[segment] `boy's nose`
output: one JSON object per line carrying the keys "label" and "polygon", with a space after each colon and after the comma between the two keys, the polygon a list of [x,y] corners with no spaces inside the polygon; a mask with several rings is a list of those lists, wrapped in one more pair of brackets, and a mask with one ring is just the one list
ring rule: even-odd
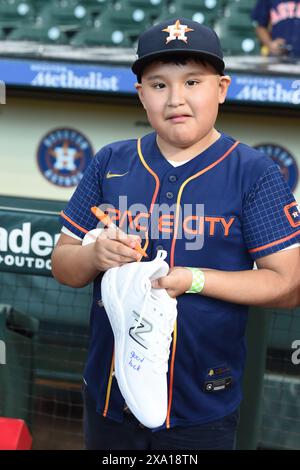
{"label": "boy's nose", "polygon": [[168,99],[168,106],[173,107],[177,107],[183,104],[184,104],[185,100],[184,95],[184,91],[182,88],[178,87],[173,87],[170,91]]}

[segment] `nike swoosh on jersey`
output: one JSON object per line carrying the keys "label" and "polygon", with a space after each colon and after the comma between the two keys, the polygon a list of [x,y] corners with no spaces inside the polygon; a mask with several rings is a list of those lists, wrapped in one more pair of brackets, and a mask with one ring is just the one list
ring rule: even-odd
{"label": "nike swoosh on jersey", "polygon": [[120,177],[124,176],[130,172],[126,172],[122,174],[112,173],[109,171],[108,172],[106,175],[106,179],[112,178],[115,177]]}

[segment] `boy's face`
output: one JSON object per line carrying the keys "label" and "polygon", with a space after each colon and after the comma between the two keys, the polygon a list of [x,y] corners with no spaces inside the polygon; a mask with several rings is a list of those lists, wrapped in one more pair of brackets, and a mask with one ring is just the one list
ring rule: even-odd
{"label": "boy's face", "polygon": [[172,63],[153,62],[144,70],[141,84],[135,84],[139,97],[146,111],[150,123],[164,143],[174,148],[188,148],[206,138],[213,132],[215,123],[217,117],[219,104],[224,102],[230,81],[229,76],[219,76],[211,65],[203,65],[192,60],[188,60],[185,65],[179,65]]}

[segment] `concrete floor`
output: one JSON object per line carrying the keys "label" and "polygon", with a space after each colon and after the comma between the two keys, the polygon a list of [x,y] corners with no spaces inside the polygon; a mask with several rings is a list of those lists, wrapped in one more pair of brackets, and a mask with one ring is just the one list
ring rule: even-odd
{"label": "concrete floor", "polygon": [[84,449],[84,444],[82,422],[83,407],[82,406],[81,394],[69,390],[44,389],[35,395],[33,406],[32,426],[33,450],[77,450]]}

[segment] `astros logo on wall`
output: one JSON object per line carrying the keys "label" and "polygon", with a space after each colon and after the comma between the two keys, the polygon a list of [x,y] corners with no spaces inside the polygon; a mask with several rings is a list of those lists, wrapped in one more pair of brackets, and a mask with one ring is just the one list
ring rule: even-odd
{"label": "astros logo on wall", "polygon": [[297,185],[298,181],[299,173],[297,163],[295,159],[291,153],[280,145],[269,143],[264,143],[262,144],[258,144],[253,147],[262,152],[271,158],[278,165],[281,172],[285,180],[288,184],[292,192],[294,191]]}
{"label": "astros logo on wall", "polygon": [[93,150],[91,145],[87,138],[81,133],[76,130],[69,128],[59,128],[51,131],[42,138],[37,151],[37,160],[39,168],[44,177],[50,182],[60,187],[68,188],[69,187],[77,186],[82,178],[85,171],[93,156]]}

